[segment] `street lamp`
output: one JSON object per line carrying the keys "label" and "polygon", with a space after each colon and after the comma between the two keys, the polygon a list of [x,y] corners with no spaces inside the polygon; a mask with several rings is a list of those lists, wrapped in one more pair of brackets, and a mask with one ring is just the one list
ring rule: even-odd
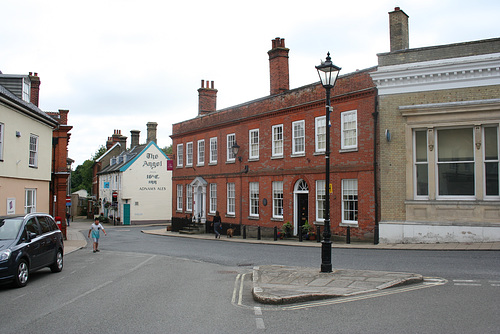
{"label": "street lamp", "polygon": [[332,109],[330,102],[330,91],[335,86],[336,80],[341,69],[340,67],[336,66],[331,62],[330,53],[327,53],[326,61],[321,63],[321,65],[316,66],[321,82],[326,91],[326,118],[325,122],[326,132],[326,138],[325,159],[326,163],[325,176],[325,202],[324,227],[321,258],[322,258],[321,268],[321,272],[332,272],[331,251],[332,253],[331,241],[330,218],[330,138],[330,113]]}

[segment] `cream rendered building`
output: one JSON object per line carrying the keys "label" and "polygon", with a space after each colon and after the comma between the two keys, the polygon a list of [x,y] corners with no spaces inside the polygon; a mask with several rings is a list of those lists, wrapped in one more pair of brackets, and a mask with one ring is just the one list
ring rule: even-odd
{"label": "cream rendered building", "polygon": [[[24,101],[0,84],[0,215],[29,213],[30,212],[49,212],[49,189],[51,180],[52,138],[53,129],[57,126],[57,122],[29,101],[29,94]],[[25,81],[25,85],[29,85],[29,76],[19,76]],[[30,91],[28,86],[24,91]]]}
{"label": "cream rendered building", "polygon": [[408,16],[398,8],[390,14],[391,52],[380,54],[378,69],[371,74],[379,93],[379,118],[381,213],[379,228],[380,243],[401,243],[482,242],[500,241],[500,196],[499,171],[500,143],[499,139],[500,107],[500,38],[447,45],[412,49],[408,49]]}

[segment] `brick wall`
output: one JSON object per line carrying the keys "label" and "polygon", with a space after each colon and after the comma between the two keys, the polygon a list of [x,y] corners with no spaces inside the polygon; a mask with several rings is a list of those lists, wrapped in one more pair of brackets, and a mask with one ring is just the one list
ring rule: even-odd
{"label": "brick wall", "polygon": [[[183,217],[190,213],[185,212],[186,185],[192,182],[195,177],[202,177],[208,184],[217,183],[217,207],[226,223],[280,227],[285,222],[294,220],[294,187],[299,180],[305,180],[309,188],[308,207],[310,224],[314,223],[316,215],[316,180],[325,180],[325,155],[315,152],[315,118],[325,114],[325,90],[320,84],[312,84],[275,96],[271,96],[212,113],[173,125],[172,137],[174,155],[178,144],[184,144],[184,166],[178,169],[174,161],[173,182],[173,216]],[[338,225],[341,219],[341,179],[358,178],[359,210],[359,228],[350,229],[352,236],[367,239],[372,237],[375,218],[374,173],[373,165],[374,155],[374,117],[376,91],[369,75],[370,70],[353,73],[340,77],[332,94],[332,103],[334,110],[331,116],[331,181],[333,188],[331,199],[331,218],[334,234],[345,235],[345,228]],[[358,135],[358,149],[350,152],[340,152],[340,113],[357,109]],[[304,156],[292,156],[292,121],[305,120],[306,149]],[[284,219],[278,220],[272,218],[272,181],[284,181]],[[283,124],[284,154],[282,158],[272,158],[272,125]],[[259,182],[259,219],[249,217],[249,182]],[[242,157],[242,161],[226,162],[226,135],[234,133],[240,149],[238,155]],[[229,181],[235,183],[236,193],[236,216],[226,215],[226,186]],[[249,133],[250,129],[259,129],[259,160],[249,159]],[[218,138],[218,163],[209,166],[210,140],[213,136]],[[197,140],[205,140],[205,164],[197,167]],[[183,185],[183,212],[176,212],[176,192],[178,183]],[[193,142],[193,167],[185,167],[187,142]],[[207,185],[207,209],[209,204],[209,189]],[[267,205],[263,206],[263,199],[267,199]],[[248,173],[243,172],[248,165]]]}

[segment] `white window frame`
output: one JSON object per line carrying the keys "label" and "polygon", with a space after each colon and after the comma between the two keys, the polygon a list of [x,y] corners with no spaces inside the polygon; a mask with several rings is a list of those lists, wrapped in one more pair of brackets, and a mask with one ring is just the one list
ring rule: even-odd
{"label": "white window frame", "polygon": [[252,217],[259,217],[259,183],[257,182],[249,182],[249,204],[250,202],[249,209],[249,215]]}
{"label": "white window frame", "polygon": [[217,137],[213,137],[211,138],[210,139],[210,154],[209,163],[212,164],[217,164],[218,147],[217,146]]}
{"label": "white window frame", "polygon": [[283,181],[273,181],[272,183],[273,199],[273,206],[272,217],[278,219],[283,219],[283,205],[284,201],[283,192]]}
{"label": "white window frame", "polygon": [[199,166],[203,166],[205,162],[205,141],[203,140],[198,140],[197,145],[197,165]]}
{"label": "white window frame", "polygon": [[187,184],[186,187],[186,212],[192,212],[193,210],[193,188],[191,184]]}
{"label": "white window frame", "polygon": [[31,80],[27,79],[29,78],[24,77],[23,80],[22,96],[22,100],[29,103],[31,102]]}
{"label": "white window frame", "polygon": [[233,134],[227,134],[226,138],[227,138],[226,142],[227,144],[226,157],[227,157],[226,161],[229,162],[234,162],[236,157],[233,152],[232,147],[236,141],[236,138],[235,133],[231,133]]}
{"label": "white window frame", "polygon": [[177,186],[177,211],[182,211],[183,209],[183,185],[179,184]]}
{"label": "white window frame", "polygon": [[38,136],[34,134],[30,134],[29,149],[29,167],[34,167],[35,169],[38,165],[38,156],[39,138]]}
{"label": "white window frame", "polygon": [[[424,200],[429,198],[429,189],[430,185],[429,181],[429,156],[427,150],[428,146],[428,142],[427,129],[415,129],[413,132],[413,159],[414,163],[413,168],[413,175],[414,197],[416,199],[422,199]],[[427,176],[428,174],[427,183],[427,195],[418,195],[418,183],[417,172],[419,166],[427,166]],[[426,153],[426,161],[417,161],[417,132],[425,132],[426,143],[425,147]]]}
{"label": "white window frame", "polygon": [[37,193],[36,189],[28,188],[29,189],[25,189],[25,194],[24,213],[26,214],[34,212],[36,212],[36,193]]}
{"label": "white window frame", "polygon": [[283,151],[284,147],[283,142],[283,124],[280,124],[272,126],[272,157],[283,157]]}
{"label": "white window frame", "polygon": [[209,185],[210,189],[210,198],[209,213],[215,214],[215,213],[217,210],[217,184],[213,183]]}
{"label": "white window frame", "polygon": [[193,142],[187,142],[186,145],[186,167],[189,167],[193,165]]}
{"label": "white window frame", "polygon": [[5,133],[4,126],[5,128],[4,123],[0,123],[0,161],[4,160],[3,159],[3,155],[4,137],[4,131]]}
{"label": "white window frame", "polygon": [[315,152],[325,152],[326,150],[326,116],[315,117]]}
{"label": "white window frame", "polygon": [[[350,111],[346,111],[341,113],[341,149],[348,150],[357,149],[358,145],[358,133],[357,110],[352,110]],[[354,143],[348,142],[350,139],[354,139]],[[351,123],[354,123],[354,126],[347,126],[348,124],[351,125]],[[352,117],[355,119],[350,119]],[[352,135],[354,132],[354,136]]]}
{"label": "white window frame", "polygon": [[292,123],[292,154],[295,155],[301,155],[305,154],[305,120],[299,120],[301,121],[296,121]]}
{"label": "white window frame", "polygon": [[177,147],[177,157],[176,155],[177,161],[177,167],[183,167],[184,159],[184,155],[183,144],[178,144]]}
{"label": "white window frame", "polygon": [[249,159],[253,159],[254,160],[259,159],[259,129],[253,129],[249,131]]}
{"label": "white window frame", "polygon": [[[358,179],[342,179],[342,215],[341,226],[358,226],[359,212],[359,202]],[[357,219],[347,219],[346,217],[351,216],[350,212],[354,212],[355,218]],[[355,203],[356,210],[352,208],[350,203]],[[351,199],[350,196],[355,196],[356,198],[355,200]]]}
{"label": "white window frame", "polygon": [[227,214],[230,215],[235,215],[236,208],[235,207],[236,201],[235,196],[235,183],[227,183]]}
{"label": "white window frame", "polygon": [[[497,163],[497,170],[500,176],[500,146],[499,137],[500,139],[499,127],[498,125],[492,126],[488,125],[483,127],[482,131],[483,141],[484,145],[482,145],[483,165],[483,195],[485,199],[493,199],[497,200],[500,199],[500,184],[498,185],[499,193],[498,195],[487,195],[487,183],[486,174],[487,176],[486,164],[492,164]],[[496,128],[496,139],[497,157],[493,159],[486,159],[486,150],[488,145],[491,145],[486,142],[486,138],[485,131],[486,128]]]}
{"label": "white window frame", "polygon": [[325,180],[316,180],[316,221],[319,222],[324,222],[325,218],[325,216],[324,218],[326,208],[325,205],[326,197]]}
{"label": "white window frame", "polygon": [[[474,152],[475,132],[473,126],[468,126],[464,127],[454,127],[450,128],[446,127],[440,128],[436,128],[434,131],[435,139],[434,139],[436,148],[435,150],[435,164],[436,186],[436,199],[441,200],[455,199],[472,200],[476,199],[476,187],[477,169],[476,158]],[[472,164],[473,176],[474,183],[472,195],[450,195],[446,194],[444,195],[440,194],[440,186],[439,169],[440,165],[445,165],[448,164],[452,165],[467,164]],[[459,130],[462,129],[469,129],[472,134],[472,141],[471,145],[473,160],[447,161],[448,162],[439,161],[439,152],[441,149],[439,138],[439,132],[449,130]]]}

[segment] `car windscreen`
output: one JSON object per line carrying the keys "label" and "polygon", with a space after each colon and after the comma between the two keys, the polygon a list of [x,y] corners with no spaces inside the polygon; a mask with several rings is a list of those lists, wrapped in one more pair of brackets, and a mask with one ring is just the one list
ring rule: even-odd
{"label": "car windscreen", "polygon": [[8,218],[6,219],[0,219],[0,240],[9,240],[14,239],[17,237],[18,233],[23,221],[23,218]]}

